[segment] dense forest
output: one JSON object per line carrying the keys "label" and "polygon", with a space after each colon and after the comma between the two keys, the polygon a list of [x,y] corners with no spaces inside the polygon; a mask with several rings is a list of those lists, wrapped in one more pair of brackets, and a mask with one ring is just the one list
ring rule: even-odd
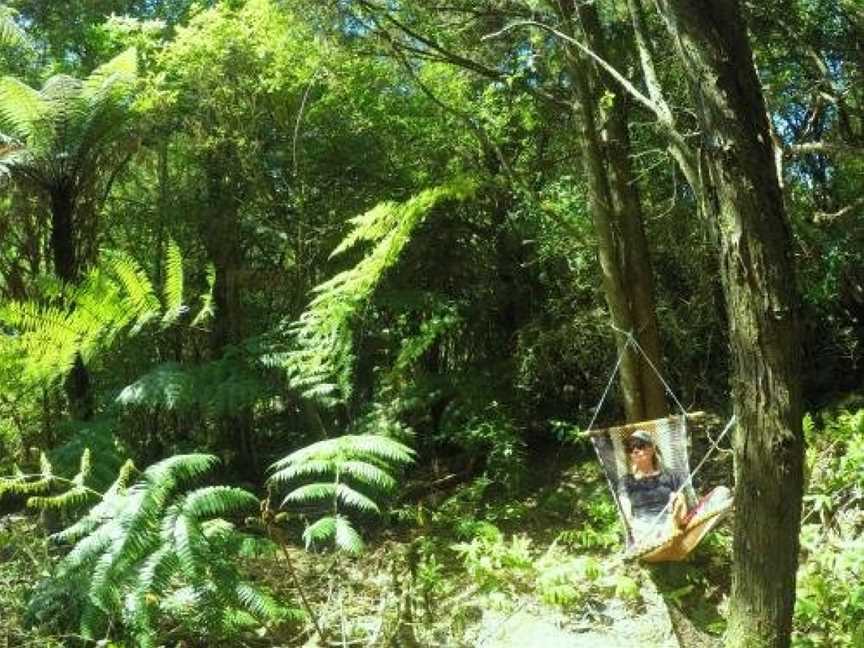
{"label": "dense forest", "polygon": [[[0,647],[115,646],[630,647],[828,648],[864,645],[864,250],[864,35],[864,4],[859,0],[5,0],[0,15]],[[651,560],[637,523],[646,483],[663,496],[658,543],[682,543],[707,510],[705,532],[677,557]],[[710,493],[732,493],[714,510]]]}

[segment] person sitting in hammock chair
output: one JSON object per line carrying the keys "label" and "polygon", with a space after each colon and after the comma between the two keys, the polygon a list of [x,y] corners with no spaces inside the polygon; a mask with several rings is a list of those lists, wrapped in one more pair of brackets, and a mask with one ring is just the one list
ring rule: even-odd
{"label": "person sitting in hammock chair", "polygon": [[693,510],[688,512],[686,501],[681,491],[687,476],[663,468],[662,459],[650,434],[644,430],[637,430],[630,435],[626,447],[631,471],[621,479],[618,486],[618,497],[623,512],[630,524],[634,543],[638,544],[649,543],[655,540],[684,533],[697,512],[704,512],[714,506],[718,506],[729,499],[730,493],[726,487],[718,487],[701,500]]}
{"label": "person sitting in hammock chair", "polygon": [[629,474],[623,476],[618,485],[618,496],[624,515],[630,523],[635,542],[642,542],[651,537],[660,537],[673,534],[684,526],[683,520],[687,512],[686,503],[683,496],[679,491],[684,481],[684,476],[663,469],[661,458],[649,433],[643,430],[637,430],[630,435],[626,445],[630,470]]}

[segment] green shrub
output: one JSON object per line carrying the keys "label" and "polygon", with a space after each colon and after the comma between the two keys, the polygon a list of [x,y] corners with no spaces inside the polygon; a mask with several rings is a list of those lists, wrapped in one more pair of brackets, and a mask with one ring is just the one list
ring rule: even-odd
{"label": "green shrub", "polygon": [[530,538],[524,535],[514,535],[508,543],[502,533],[493,525],[485,523],[476,527],[477,535],[468,542],[454,544],[452,548],[461,557],[464,567],[473,580],[485,591],[501,591],[511,593],[528,590],[533,581],[535,574]]}
{"label": "green shrub", "polygon": [[860,532],[864,522],[864,409],[853,412],[842,410],[836,413],[823,413],[821,426],[810,416],[805,417],[804,428],[809,444],[807,452],[807,469],[810,478],[804,500],[801,536],[802,559],[799,567],[794,625],[793,645],[803,648],[864,645],[864,585],[860,579],[864,569],[864,539]]}
{"label": "green shrub", "polygon": [[210,486],[189,490],[189,485],[211,470],[219,460],[210,455],[176,455],[149,467],[135,480],[132,464],[125,465],[117,479],[85,517],[52,538],[59,542],[74,542],[73,548],[60,562],[53,577],[42,582],[29,601],[31,622],[49,623],[47,614],[74,601],[74,613],[81,636],[90,639],[102,638],[118,625],[141,646],[156,645],[160,626],[171,620],[181,634],[206,636],[210,638],[229,637],[245,629],[272,624],[297,616],[297,611],[286,609],[240,575],[238,559],[275,551],[270,541],[242,532],[226,518],[258,511],[258,498],[244,490],[227,486]]}

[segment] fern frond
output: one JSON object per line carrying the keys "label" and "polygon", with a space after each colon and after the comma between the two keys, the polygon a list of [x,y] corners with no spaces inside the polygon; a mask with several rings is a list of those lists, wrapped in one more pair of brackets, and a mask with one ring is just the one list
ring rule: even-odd
{"label": "fern frond", "polygon": [[380,512],[378,505],[369,497],[350,487],[343,483],[337,485],[336,493],[337,497],[345,504],[365,512]]}
{"label": "fern frond", "polygon": [[198,520],[225,515],[235,514],[244,511],[256,510],[259,504],[258,499],[246,490],[225,486],[213,486],[205,488],[200,488],[185,496],[182,506],[182,514]]}
{"label": "fern frond", "polygon": [[3,77],[0,81],[0,129],[4,134],[25,141],[31,137],[48,111],[48,106],[39,92],[13,77]]}
{"label": "fern frond", "polygon": [[167,458],[147,468],[144,472],[144,479],[154,485],[162,485],[173,479],[179,482],[191,481],[212,470],[219,462],[218,458],[212,455],[199,453],[195,454],[175,455]]}
{"label": "fern frond", "polygon": [[78,356],[88,362],[98,353],[108,348],[121,333],[136,334],[150,321],[158,318],[165,325],[174,321],[185,308],[182,303],[182,261],[175,243],[169,247],[166,264],[169,269],[165,293],[170,302],[168,311],[164,315],[152,283],[136,260],[122,252],[102,251],[102,266],[91,270],[77,286],[64,286],[59,289],[59,298],[47,303],[39,301],[11,302],[0,306],[0,319],[18,334],[7,339],[18,348],[23,359],[24,379],[37,383],[50,383],[68,374]]}
{"label": "fern frond", "polygon": [[408,464],[414,461],[415,452],[407,446],[395,440],[379,435],[355,435],[351,437],[351,449],[358,453],[362,453],[375,458],[399,464]]}
{"label": "fern frond", "polygon": [[92,471],[92,466],[91,453],[89,448],[85,448],[82,453],[80,461],[79,472],[74,476],[73,481],[76,485],[84,485],[85,482],[89,477]]}
{"label": "fern frond", "polygon": [[338,515],[335,521],[335,544],[341,549],[349,553],[357,554],[363,551],[364,544],[360,536],[347,518]]}
{"label": "fern frond", "polygon": [[309,459],[298,463],[286,462],[287,458],[273,463],[273,468],[277,468],[285,466],[276,472],[269,478],[274,483],[286,482],[301,476],[328,474],[334,472],[336,465],[334,461],[326,459]]}
{"label": "fern frond", "polygon": [[284,612],[283,607],[278,604],[275,599],[253,586],[244,582],[239,582],[236,587],[235,592],[238,599],[245,609],[257,619],[265,622],[278,620],[283,616]]}
{"label": "fern frond", "polygon": [[170,544],[164,544],[150,555],[142,564],[138,572],[137,580],[132,596],[139,601],[138,605],[146,605],[145,599],[149,596],[160,596],[165,592],[169,591],[171,580],[180,567],[173,548]]}
{"label": "fern frond", "polygon": [[394,226],[399,213],[399,204],[391,201],[385,201],[377,205],[368,211],[347,221],[353,226],[352,232],[329,254],[331,259],[354,247],[358,242],[369,241],[375,242],[382,239]]}
{"label": "fern frond", "polygon": [[378,467],[368,462],[356,460],[349,460],[340,463],[340,469],[342,473],[359,481],[367,485],[376,487],[382,490],[390,490],[395,487],[396,483],[394,479],[385,471]]}
{"label": "fern frond", "polygon": [[183,261],[179,246],[172,238],[168,244],[165,268],[165,278],[163,286],[163,297],[165,312],[162,318],[162,326],[165,327],[175,322],[186,310],[183,304]]}
{"label": "fern frond", "polygon": [[44,452],[40,452],[40,472],[42,476],[46,478],[50,478],[53,474],[53,467],[47,456]]}
{"label": "fern frond", "polygon": [[297,465],[310,460],[331,460],[337,457],[357,456],[362,455],[403,464],[413,462],[414,450],[397,441],[378,435],[353,435],[347,434],[341,436],[316,442],[294,452],[273,464],[273,468],[280,469],[290,465]]}
{"label": "fern frond", "polygon": [[[307,476],[315,476],[318,481],[295,488],[282,500],[282,505],[291,504],[319,503],[332,506],[337,515],[324,517],[305,529],[303,536],[307,546],[314,541],[332,537],[338,549],[359,552],[362,546],[359,536],[347,520],[337,529],[340,506],[364,512],[380,513],[379,505],[370,497],[353,487],[354,482],[386,492],[395,486],[395,480],[387,470],[393,464],[413,462],[413,450],[395,440],[375,435],[344,435],[339,437],[322,440],[295,451],[271,465],[270,470],[274,472],[267,481],[272,484],[279,484]],[[324,482],[319,479],[329,475],[332,481]],[[341,535],[336,537],[339,528]]]}
{"label": "fern frond", "polygon": [[314,483],[302,486],[290,492],[283,500],[282,504],[290,502],[305,503],[318,501],[334,497],[337,492],[337,485],[332,483]]}
{"label": "fern frond", "polygon": [[27,503],[28,507],[39,509],[44,509],[65,510],[70,508],[79,506],[91,500],[94,496],[93,492],[88,488],[76,486],[60,494],[52,496],[37,496],[28,498]]}
{"label": "fern frond", "polygon": [[111,60],[95,69],[83,83],[83,96],[89,99],[99,98],[108,91],[116,91],[120,85],[132,83],[137,77],[137,51],[134,47],[128,49],[116,56]]}
{"label": "fern frond", "polygon": [[124,289],[125,293],[123,301],[128,311],[128,318],[136,320],[131,333],[136,333],[150,320],[158,316],[160,305],[155,293],[152,283],[136,260],[127,254],[114,251],[104,251],[103,254],[106,258],[107,266],[117,278]]}
{"label": "fern frond", "polygon": [[200,548],[206,541],[200,527],[194,519],[181,514],[176,516],[176,521],[173,527],[173,543],[180,569],[185,577],[189,579],[193,586],[199,583],[202,577],[202,563],[196,558],[202,553]]}
{"label": "fern frond", "polygon": [[312,524],[306,527],[303,533],[303,538],[307,549],[315,542],[323,542],[335,536],[336,526],[337,521],[335,517],[327,516],[321,518]]}
{"label": "fern frond", "polygon": [[170,615],[197,620],[206,628],[222,630],[231,618],[241,623],[244,614],[265,623],[274,622],[284,614],[267,593],[244,581],[233,562],[246,552],[275,550],[274,543],[239,532],[231,522],[218,516],[258,509],[258,500],[250,493],[229,486],[212,486],[184,492],[182,484],[207,472],[218,460],[208,455],[183,455],[163,460],[144,471],[136,482],[128,486],[129,471],[120,475],[99,504],[95,505],[73,533],[69,528],[61,535],[82,537],[58,566],[60,578],[86,578],[85,612],[80,621],[82,635],[118,621],[134,631],[138,645],[155,642],[158,616]]}
{"label": "fern frond", "polygon": [[85,599],[80,621],[81,635],[87,640],[95,641],[104,634],[104,629],[107,624],[107,616],[102,609],[88,600]]}
{"label": "fern frond", "polygon": [[110,522],[104,522],[94,530],[81,539],[64,558],[60,564],[59,573],[63,575],[85,567],[99,559],[102,555],[120,535],[120,529]]}
{"label": "fern frond", "polygon": [[[284,355],[284,368],[291,384],[310,398],[322,396],[328,402],[344,400],[350,396],[353,364],[353,324],[362,307],[367,303],[384,276],[397,262],[415,229],[435,207],[446,201],[464,200],[475,193],[475,183],[466,179],[459,179],[450,184],[422,191],[403,203],[383,203],[353,220],[354,229],[334,251],[336,256],[362,241],[374,242],[374,247],[353,267],[338,274],[314,288],[314,296],[306,310],[290,328],[295,348]],[[333,394],[330,385],[338,385],[338,393]]]}
{"label": "fern frond", "polygon": [[16,470],[17,474],[11,478],[4,478],[0,479],[0,495],[7,493],[24,497],[49,492],[53,484],[53,480],[49,477],[41,477],[37,479],[32,479],[27,477],[20,473],[16,465]]}

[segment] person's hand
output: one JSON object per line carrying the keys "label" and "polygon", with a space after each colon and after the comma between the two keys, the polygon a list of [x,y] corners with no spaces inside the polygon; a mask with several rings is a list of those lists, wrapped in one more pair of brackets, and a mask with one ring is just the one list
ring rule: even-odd
{"label": "person's hand", "polygon": [[686,504],[682,493],[670,493],[671,511],[672,516],[675,521],[677,526],[682,527],[684,526],[684,517],[686,513]]}

